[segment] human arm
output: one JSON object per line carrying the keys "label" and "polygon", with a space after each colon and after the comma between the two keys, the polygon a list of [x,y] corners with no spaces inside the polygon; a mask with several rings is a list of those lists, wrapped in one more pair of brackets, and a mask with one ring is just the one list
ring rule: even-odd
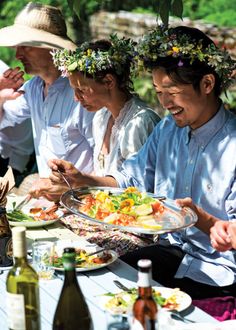
{"label": "human arm", "polygon": [[85,174],[77,170],[72,163],[65,161],[66,160],[53,159],[48,162],[48,164],[52,171],[50,178],[51,182],[56,184],[60,184],[64,183],[63,179],[58,171],[58,168],[68,179],[72,187],[75,188],[83,186],[104,186],[117,187],[117,183],[115,179],[114,178],[110,176],[102,177]]}
{"label": "human arm", "polygon": [[33,183],[32,187],[30,188],[28,193],[32,198],[36,198],[43,197],[51,201],[58,202],[60,199],[60,193],[57,193],[57,190],[52,183],[49,178],[40,178],[40,179]]}
{"label": "human arm", "polygon": [[236,249],[236,222],[230,222],[228,228],[228,238],[230,239],[232,246],[233,249]]}
{"label": "human arm", "polygon": [[52,171],[49,179],[42,179],[33,186],[29,192],[31,196],[37,198],[43,196],[50,200],[54,200],[55,201],[60,199],[61,194],[68,190],[68,187],[64,181],[62,177],[58,171],[58,168],[62,172],[70,183],[73,188],[77,188],[83,186],[103,186],[116,187],[117,185],[115,178],[109,177],[98,177],[90,175],[84,174],[77,170],[72,163],[66,161],[64,160],[54,159],[47,162]]}
{"label": "human arm", "polygon": [[16,91],[17,90],[22,86],[24,82],[24,77],[23,79],[24,72],[19,69],[21,68],[17,67],[13,69],[10,69],[12,68],[7,69],[4,73],[0,75],[0,90],[5,89],[12,89]]}
{"label": "human arm", "polygon": [[[230,223],[229,221],[224,221],[217,218],[205,211],[200,207],[194,204],[191,198],[186,198],[182,199],[177,199],[176,201],[180,207],[188,207],[192,209],[196,213],[198,217],[197,223],[195,225],[196,227],[210,236],[211,243],[212,247],[219,251],[223,252],[228,250],[232,248],[231,240],[229,237],[228,230]],[[235,242],[236,244],[236,239]]]}

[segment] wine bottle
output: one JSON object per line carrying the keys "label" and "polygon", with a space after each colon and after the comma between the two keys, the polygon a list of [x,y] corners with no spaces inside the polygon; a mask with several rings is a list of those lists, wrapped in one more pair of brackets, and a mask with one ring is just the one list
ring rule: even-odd
{"label": "wine bottle", "polygon": [[27,260],[26,243],[26,227],[14,227],[12,231],[13,248],[14,264],[7,276],[6,284],[7,292],[7,305],[8,325],[9,329],[16,330],[40,330],[40,318],[39,295],[39,287],[38,276],[36,272],[29,264]]}
{"label": "wine bottle", "polygon": [[63,263],[65,276],[64,278],[64,282],[55,313],[53,323],[53,330],[92,330],[93,326],[92,321],[88,307],[85,300],[78,283],[76,276],[75,265],[75,261],[76,253],[74,248],[65,248],[63,254]]}
{"label": "wine bottle", "polygon": [[138,261],[138,270],[139,268],[138,275],[138,296],[133,306],[133,318],[131,328],[133,330],[156,330],[155,326],[157,317],[157,306],[155,301],[152,295],[152,289],[150,281],[151,281],[151,269],[152,265],[151,260],[142,259]]}

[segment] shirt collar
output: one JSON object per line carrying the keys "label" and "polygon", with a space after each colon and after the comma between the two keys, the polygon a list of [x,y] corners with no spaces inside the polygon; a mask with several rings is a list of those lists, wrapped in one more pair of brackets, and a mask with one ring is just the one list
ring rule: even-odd
{"label": "shirt collar", "polygon": [[224,125],[226,120],[226,116],[225,112],[224,107],[222,104],[219,110],[214,116],[214,117],[210,119],[207,123],[200,127],[192,131],[190,127],[187,128],[186,143],[189,143],[191,137],[194,137],[196,142],[197,142],[202,149],[206,149],[205,148],[208,144],[212,138]]}
{"label": "shirt collar", "polygon": [[49,88],[50,90],[54,90],[59,91],[59,92],[64,90],[69,83],[68,78],[60,76],[53,82],[53,83]]}

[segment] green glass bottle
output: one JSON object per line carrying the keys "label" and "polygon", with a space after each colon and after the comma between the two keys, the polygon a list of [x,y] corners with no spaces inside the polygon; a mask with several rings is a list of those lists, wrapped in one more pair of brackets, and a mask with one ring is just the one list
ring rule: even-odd
{"label": "green glass bottle", "polygon": [[7,296],[7,305],[8,325],[9,329],[16,330],[40,330],[40,318],[39,295],[39,287],[38,276],[36,272],[29,264],[27,260],[26,241],[26,227],[13,227],[12,232],[13,248],[14,264],[8,274],[6,282]]}
{"label": "green glass bottle", "polygon": [[74,248],[65,248],[63,254],[63,263],[65,275],[64,282],[58,303],[54,317],[53,324],[53,330],[92,330],[93,326],[92,321],[88,307],[85,300],[78,283],[76,276],[75,265],[75,261],[76,253]]}

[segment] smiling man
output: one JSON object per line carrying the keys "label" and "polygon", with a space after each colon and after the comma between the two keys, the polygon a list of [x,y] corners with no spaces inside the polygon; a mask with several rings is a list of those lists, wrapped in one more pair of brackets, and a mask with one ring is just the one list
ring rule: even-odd
{"label": "smiling man", "polygon": [[[165,29],[157,26],[157,29],[144,36],[143,40],[138,44],[139,62],[152,71],[153,83],[160,103],[169,111],[169,115],[162,119],[138,154],[126,160],[123,164],[121,171],[111,172],[106,178],[93,177],[79,173],[71,173],[71,168],[65,166],[65,170],[74,182],[74,186],[85,185],[97,185],[126,187],[135,186],[143,190],[166,196],[172,199],[190,197],[205,210],[220,218],[229,220],[236,217],[236,117],[223,107],[220,97],[221,92],[225,90],[231,82],[231,75],[236,64],[225,51],[220,51],[205,34],[196,29],[185,27]],[[153,267],[153,277],[163,285],[173,287],[178,287],[190,294],[195,299],[205,297],[223,296],[227,295],[236,296],[236,274],[235,251],[219,252],[212,247],[208,236],[195,227],[191,227],[172,234],[162,236],[157,245],[141,249],[122,258],[136,268],[138,259],[147,258],[152,259]],[[54,172],[58,165],[62,166],[64,162],[54,160],[50,165]],[[58,181],[57,173],[53,172],[51,178],[54,182]]]}

